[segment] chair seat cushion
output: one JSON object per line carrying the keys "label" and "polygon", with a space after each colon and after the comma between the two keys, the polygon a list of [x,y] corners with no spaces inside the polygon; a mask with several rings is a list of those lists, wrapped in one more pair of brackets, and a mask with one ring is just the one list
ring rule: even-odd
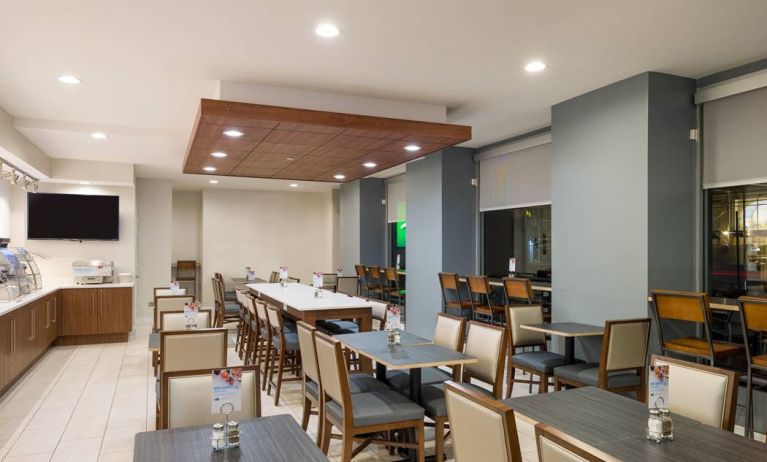
{"label": "chair seat cushion", "polygon": [[[395,391],[378,391],[351,395],[351,399],[353,414],[353,426],[358,427],[413,420],[423,420],[425,409]],[[326,403],[326,411],[331,420],[343,423],[343,416],[342,407],[333,400]]]}
{"label": "chair seat cushion", "polygon": [[224,293],[225,301],[236,301],[237,299],[236,291],[234,290],[230,290],[232,291],[225,291]]}
{"label": "chair seat cushion", "polygon": [[753,356],[752,359],[753,364],[763,367],[767,367],[767,354],[762,354],[764,355]]}
{"label": "chair seat cushion", "polygon": [[[393,370],[391,371],[387,371],[387,380],[392,389],[396,390],[402,393],[407,393],[410,387],[410,375],[408,370]],[[442,383],[448,380],[452,380],[451,374],[435,367],[421,369],[421,381],[422,385],[426,385]]]}
{"label": "chair seat cushion", "polygon": [[236,303],[228,302],[226,303],[225,304],[225,314],[235,314],[239,315],[240,311],[240,305]]}
{"label": "chair seat cushion", "polygon": [[[691,337],[679,338],[664,342],[664,348],[670,350],[694,355],[705,356],[710,356],[708,343],[703,339]],[[731,343],[714,341],[712,343],[715,355],[728,355],[737,353],[744,349],[742,345]]]}
{"label": "chair seat cushion", "polygon": [[554,368],[565,365],[565,360],[564,356],[556,353],[545,351],[534,351],[532,352],[524,352],[515,354],[511,356],[512,365],[519,366],[541,372],[548,375],[552,374]]}
{"label": "chair seat cushion", "polygon": [[337,320],[325,320],[327,321],[317,322],[318,328],[321,327],[329,332],[334,335],[338,334],[355,333],[359,333],[359,327],[357,323],[351,321]]}
{"label": "chair seat cushion", "polygon": [[[428,415],[436,417],[440,417],[447,416],[447,408],[444,389],[444,383],[427,385],[422,387],[421,396],[421,400]],[[477,385],[468,383],[462,383],[462,385],[477,391],[491,398],[495,399],[491,391]]]}
{"label": "chair seat cushion", "polygon": [[352,394],[363,393],[378,391],[388,391],[391,389],[386,384],[378,380],[374,377],[368,374],[359,372],[361,373],[349,373],[349,381],[350,391]]}
{"label": "chair seat cushion", "polygon": [[[298,334],[290,332],[285,332],[284,335],[286,343],[286,351],[298,351],[299,347]],[[274,336],[273,340],[274,348],[279,351],[281,347],[281,338],[278,336]]]}
{"label": "chair seat cushion", "polygon": [[[571,380],[585,385],[594,386],[598,386],[599,367],[599,363],[582,363],[556,367],[554,370],[554,376]],[[640,384],[641,380],[638,375],[630,371],[624,372],[614,372],[609,374],[608,381],[608,388],[618,388],[636,386]]]}
{"label": "chair seat cushion", "polygon": [[305,393],[315,400],[315,401],[319,402],[320,398],[319,387],[317,383],[307,378],[305,382]]}

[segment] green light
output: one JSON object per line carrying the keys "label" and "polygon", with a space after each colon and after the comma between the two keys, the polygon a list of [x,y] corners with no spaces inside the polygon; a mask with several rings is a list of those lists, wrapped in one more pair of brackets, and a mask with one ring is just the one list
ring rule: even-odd
{"label": "green light", "polygon": [[396,246],[399,248],[406,248],[406,238],[407,230],[406,221],[397,221],[396,224],[397,233],[396,236]]}

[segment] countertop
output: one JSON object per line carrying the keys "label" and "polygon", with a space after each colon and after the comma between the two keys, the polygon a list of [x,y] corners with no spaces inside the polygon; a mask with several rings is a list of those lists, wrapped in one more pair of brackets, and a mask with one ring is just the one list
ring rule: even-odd
{"label": "countertop", "polygon": [[60,289],[87,288],[108,288],[133,287],[135,283],[118,283],[96,284],[79,285],[75,284],[72,277],[62,277],[60,278],[43,278],[43,287],[28,294],[20,297],[14,301],[10,302],[0,302],[0,315],[4,315],[50,294]]}

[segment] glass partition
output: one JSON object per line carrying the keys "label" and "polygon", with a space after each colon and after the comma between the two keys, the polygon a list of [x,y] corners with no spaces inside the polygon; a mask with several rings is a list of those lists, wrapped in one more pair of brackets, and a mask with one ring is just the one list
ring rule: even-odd
{"label": "glass partition", "polygon": [[482,212],[482,263],[483,273],[491,277],[508,277],[509,261],[512,257],[516,259],[516,275],[542,281],[550,281],[551,275],[551,205],[538,206]]}
{"label": "glass partition", "polygon": [[405,255],[407,230],[407,224],[405,220],[389,223],[390,253],[390,266],[397,266],[397,259],[399,256],[400,269],[404,270],[406,267]]}

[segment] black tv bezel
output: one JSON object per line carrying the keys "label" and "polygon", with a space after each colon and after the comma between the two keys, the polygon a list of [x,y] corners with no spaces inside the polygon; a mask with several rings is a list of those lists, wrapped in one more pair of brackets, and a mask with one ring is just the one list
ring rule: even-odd
{"label": "black tv bezel", "polygon": [[45,241],[57,241],[80,242],[86,241],[89,242],[116,242],[120,240],[120,212],[119,195],[99,194],[83,194],[61,193],[37,192],[28,192],[27,196],[35,195],[60,196],[73,196],[96,197],[110,197],[117,198],[117,221],[116,238],[76,238],[54,237],[49,238],[39,237],[29,237],[29,221],[30,217],[29,210],[29,205],[27,202],[26,227],[26,240]]}

